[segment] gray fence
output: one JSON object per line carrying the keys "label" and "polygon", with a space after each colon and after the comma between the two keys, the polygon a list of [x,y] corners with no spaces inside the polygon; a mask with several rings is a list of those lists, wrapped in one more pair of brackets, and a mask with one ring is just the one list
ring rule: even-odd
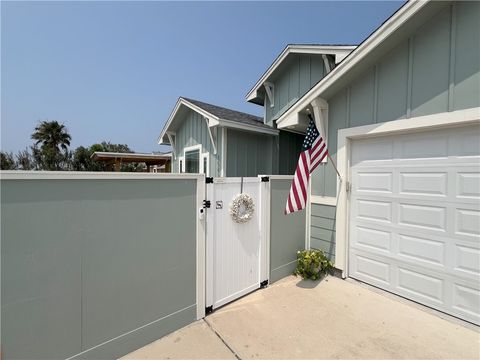
{"label": "gray fence", "polygon": [[306,214],[306,210],[287,215],[283,215],[292,180],[293,177],[283,176],[270,176],[270,282],[272,283],[284,277],[292,274],[296,266],[296,252],[305,248]]}
{"label": "gray fence", "polygon": [[3,173],[1,183],[1,259],[2,343],[3,359],[114,358],[127,353],[197,319],[198,281],[196,267],[204,264],[197,264],[197,238],[198,229],[197,212],[199,183],[203,188],[203,176],[198,176],[124,175],[33,174],[24,176]]}

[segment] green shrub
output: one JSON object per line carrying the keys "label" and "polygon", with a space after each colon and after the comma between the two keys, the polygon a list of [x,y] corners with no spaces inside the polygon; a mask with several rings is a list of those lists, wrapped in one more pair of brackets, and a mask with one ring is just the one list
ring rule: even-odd
{"label": "green shrub", "polygon": [[329,259],[327,258],[322,250],[312,249],[310,250],[297,251],[297,266],[294,272],[294,276],[300,276],[304,279],[318,280],[322,275],[332,271],[333,269],[333,265]]}

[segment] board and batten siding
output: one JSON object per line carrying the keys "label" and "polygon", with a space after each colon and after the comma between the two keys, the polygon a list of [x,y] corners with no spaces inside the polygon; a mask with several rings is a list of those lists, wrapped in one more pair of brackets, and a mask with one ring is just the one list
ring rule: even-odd
{"label": "board and batten siding", "polygon": [[216,156],[213,152],[213,148],[208,131],[208,128],[205,120],[203,116],[193,110],[189,109],[185,117],[181,122],[181,126],[177,129],[175,138],[176,158],[173,159],[172,164],[172,173],[179,173],[179,157],[183,156],[185,148],[196,145],[202,145],[202,153],[207,152],[209,153],[209,176],[220,176],[220,169],[221,163],[220,154],[222,131],[217,127],[211,128],[214,139],[216,136],[217,152]]}
{"label": "board and batten siding", "polygon": [[278,170],[278,174],[283,175],[293,175],[295,172],[302,147],[304,139],[304,135],[286,131],[280,131],[278,139],[279,143]]}
{"label": "board and batten siding", "polygon": [[332,206],[317,204],[312,204],[311,207],[310,241],[310,247],[316,249],[322,250],[329,259],[334,262],[335,260],[335,225],[336,207]]}
{"label": "board and batten siding", "polygon": [[254,177],[263,174],[270,174],[275,173],[274,164],[276,163],[275,158],[278,154],[274,150],[274,143],[276,140],[276,136],[238,130],[229,129],[227,130],[226,176],[233,177],[241,176],[246,177],[250,176]]}
{"label": "board and batten siding", "polygon": [[274,85],[274,106],[271,107],[267,95],[265,98],[265,123],[271,125],[273,121],[279,117],[292,105],[318,82],[326,73],[322,57],[321,55],[295,54],[291,54],[286,60],[276,71],[276,75],[270,80]]}
{"label": "board and batten siding", "polygon": [[[329,99],[328,150],[336,161],[337,143],[337,133],[339,129],[464,109],[480,106],[480,2],[458,2],[446,4],[438,13],[428,19],[409,36],[397,40],[392,50],[372,64],[369,69],[355,79]],[[336,173],[329,161],[318,167],[312,177],[312,195],[336,197]]]}

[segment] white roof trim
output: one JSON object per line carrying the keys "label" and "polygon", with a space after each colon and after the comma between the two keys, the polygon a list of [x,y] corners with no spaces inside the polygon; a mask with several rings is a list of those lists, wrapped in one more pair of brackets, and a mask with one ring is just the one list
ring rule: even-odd
{"label": "white roof trim", "polygon": [[336,45],[287,45],[280,55],[276,58],[272,64],[249,92],[246,96],[246,100],[250,101],[257,96],[257,92],[264,83],[285,59],[288,55],[293,53],[308,54],[316,54],[320,55],[325,54],[330,54],[335,55],[337,64],[344,59],[348,54],[356,48],[356,46]]}
{"label": "white roof trim", "polygon": [[313,100],[321,95],[341,77],[345,75],[349,70],[361,61],[374,49],[428,3],[428,1],[420,1],[410,0],[361,44],[342,62],[321,80],[292,106],[277,119],[277,124],[278,128],[283,128],[282,122],[289,118],[295,113],[299,112],[308,107]]}
{"label": "white roof trim", "polygon": [[272,135],[277,135],[279,134],[279,130],[273,128],[269,128],[261,126],[260,127],[250,124],[242,123],[224,119],[220,119],[220,126],[223,126],[227,128],[231,128],[249,131],[253,131]]}
{"label": "white roof trim", "polygon": [[167,132],[181,105],[186,106],[202,115],[209,120],[208,122],[208,126],[211,127],[219,125],[231,128],[235,128],[248,131],[252,131],[269,134],[276,135],[280,132],[273,128],[270,129],[263,126],[257,126],[250,124],[242,123],[224,119],[221,119],[214,115],[206,111],[194,104],[183,98],[179,98],[166,123],[160,135],[157,140],[159,144],[167,144],[167,142],[163,139]]}
{"label": "white roof trim", "polygon": [[[199,113],[210,120],[210,119],[214,120],[213,123],[219,120],[219,118],[212,114],[202,109],[196,105],[188,101],[181,97],[177,101],[177,102],[170,115],[162,131],[157,140],[159,145],[160,144],[164,143],[163,139],[179,109],[181,105],[186,106]],[[213,125],[208,125],[211,126]]]}

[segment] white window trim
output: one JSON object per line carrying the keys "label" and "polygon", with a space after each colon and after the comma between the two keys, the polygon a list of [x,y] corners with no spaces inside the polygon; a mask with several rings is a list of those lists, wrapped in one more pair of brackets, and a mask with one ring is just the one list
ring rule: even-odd
{"label": "white window trim", "polygon": [[181,157],[179,157],[179,173],[184,173],[185,165],[185,160],[183,156]]}
{"label": "white window trim", "polygon": [[461,126],[466,125],[480,124],[480,107],[461,110],[387,122],[338,130],[337,165],[342,181],[337,181],[338,197],[338,202],[336,210],[336,258],[335,267],[342,270],[342,276],[346,278],[349,274],[348,263],[348,254],[349,240],[348,236],[349,212],[349,197],[346,191],[346,185],[350,181],[349,174],[350,163],[351,141],[356,139],[367,138],[382,135],[399,135],[414,132],[420,129],[426,129],[435,130],[444,128]]}
{"label": "white window trim", "polygon": [[[201,153],[201,169],[200,173],[205,174],[208,178],[210,171],[210,161],[209,161],[210,156],[209,152],[204,152],[206,153]],[[206,159],[206,172],[203,171],[203,164],[205,157]]]}
{"label": "white window trim", "polygon": [[185,172],[186,168],[185,160],[186,156],[185,157],[186,152],[198,150],[199,152],[199,173],[203,175],[203,159],[207,157],[207,172],[206,176],[209,176],[210,158],[210,153],[208,152],[202,152],[202,148],[203,148],[201,144],[197,144],[199,145],[188,146],[190,147],[185,147],[183,150],[183,156],[180,158],[183,159],[183,172]]}

